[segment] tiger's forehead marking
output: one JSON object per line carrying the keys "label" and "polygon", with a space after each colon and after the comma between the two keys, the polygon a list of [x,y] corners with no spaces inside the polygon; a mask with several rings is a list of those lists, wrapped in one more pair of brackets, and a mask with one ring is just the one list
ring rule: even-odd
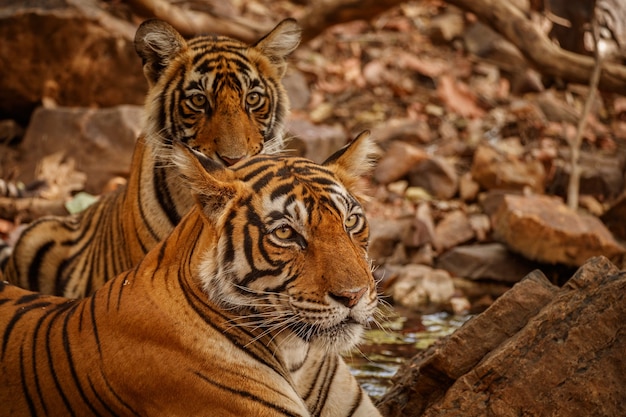
{"label": "tiger's forehead marking", "polygon": [[281,217],[286,217],[300,225],[309,224],[314,221],[310,213],[317,213],[324,209],[335,212],[339,218],[344,217],[358,202],[339,181],[329,169],[302,158],[288,158],[266,155],[262,155],[251,159],[237,166],[236,170],[237,176],[250,187],[254,195],[261,196],[262,211],[272,220],[277,220]]}

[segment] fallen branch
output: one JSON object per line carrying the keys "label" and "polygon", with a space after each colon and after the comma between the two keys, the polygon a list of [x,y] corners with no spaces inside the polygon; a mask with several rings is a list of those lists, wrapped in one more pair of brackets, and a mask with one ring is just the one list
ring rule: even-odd
{"label": "fallen branch", "polygon": [[[549,40],[547,36],[541,32],[538,26],[526,17],[522,11],[506,0],[446,0],[451,4],[474,14],[483,22],[495,30],[515,45],[531,64],[535,66],[538,71],[544,74],[561,78],[568,81],[583,84],[588,84],[594,68],[595,62],[593,58],[572,53],[562,49]],[[626,95],[626,67],[606,62],[602,66],[602,72],[598,85],[599,89]]]}
{"label": "fallen branch", "polygon": [[172,4],[167,0],[128,0],[128,4],[138,13],[144,15],[148,15],[166,21],[184,36],[189,37],[205,33],[216,33],[232,37],[247,42],[252,42],[258,39],[264,31],[262,27],[254,29],[248,25],[242,23],[213,16],[206,13],[183,9]]}
{"label": "fallen branch", "polygon": [[324,0],[320,1],[312,2],[307,11],[299,21],[302,28],[302,36],[303,42],[309,41],[331,26],[342,23],[358,20],[369,20],[381,13],[393,7],[405,2],[407,0]]}
{"label": "fallen branch", "polygon": [[0,218],[14,220],[18,218],[20,222],[27,223],[37,219],[45,215],[54,215],[67,216],[68,213],[62,200],[50,200],[36,197],[22,198],[0,197]]}

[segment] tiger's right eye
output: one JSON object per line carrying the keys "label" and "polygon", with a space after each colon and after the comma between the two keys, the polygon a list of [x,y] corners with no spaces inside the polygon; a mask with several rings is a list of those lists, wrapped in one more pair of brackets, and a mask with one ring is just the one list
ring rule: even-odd
{"label": "tiger's right eye", "polygon": [[291,227],[287,226],[282,226],[278,228],[273,232],[276,237],[282,240],[287,240],[293,237],[295,233],[295,232]]}
{"label": "tiger's right eye", "polygon": [[203,108],[206,104],[206,100],[207,102],[206,96],[202,94],[194,94],[189,99],[192,106],[196,108]]}

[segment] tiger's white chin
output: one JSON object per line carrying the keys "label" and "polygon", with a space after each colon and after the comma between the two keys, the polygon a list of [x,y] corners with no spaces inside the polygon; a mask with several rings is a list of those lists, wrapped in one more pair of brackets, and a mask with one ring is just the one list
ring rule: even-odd
{"label": "tiger's white chin", "polygon": [[298,335],[301,339],[308,343],[313,347],[324,350],[329,353],[344,353],[352,349],[361,341],[364,331],[363,325],[350,320],[346,320],[328,328],[318,329],[313,333],[309,335]]}

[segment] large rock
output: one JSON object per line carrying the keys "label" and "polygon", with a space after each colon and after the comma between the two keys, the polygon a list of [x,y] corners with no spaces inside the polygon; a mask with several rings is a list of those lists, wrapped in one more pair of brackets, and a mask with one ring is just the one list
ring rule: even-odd
{"label": "large rock", "polygon": [[461,416],[465,417],[492,416],[623,416],[626,411],[626,389],[624,383],[626,338],[620,336],[626,331],[626,304],[622,301],[626,288],[626,272],[621,272],[604,257],[590,259],[562,288],[554,287],[539,270],[532,273],[497,300],[489,309],[469,321],[454,333],[416,356],[401,368],[394,378],[394,386],[380,399],[379,406],[384,415],[391,417]]}
{"label": "large rock", "polygon": [[500,243],[495,242],[484,244],[476,244],[457,246],[438,256],[435,264],[437,268],[446,270],[455,276],[475,280],[488,280],[513,284],[518,282],[535,268],[533,263],[508,250],[506,246]]}
{"label": "large rock", "polygon": [[128,176],[134,144],[141,130],[141,118],[144,109],[140,106],[124,105],[103,109],[81,108],[39,108],[34,112],[24,138],[19,146],[18,159],[14,170],[19,173],[18,179],[27,184],[34,180],[37,167],[44,158],[60,152],[65,158],[74,160],[76,170],[86,174],[85,191],[94,194],[101,194],[106,183],[114,176]]}
{"label": "large rock", "polygon": [[16,119],[25,122],[30,114],[44,99],[68,106],[111,106],[121,104],[142,104],[147,90],[147,83],[143,75],[141,61],[134,50],[133,41],[135,28],[132,24],[115,18],[101,10],[95,0],[80,1],[54,0],[55,1],[4,2],[0,4],[0,59],[0,113],[3,117]]}
{"label": "large rock", "polygon": [[528,188],[538,193],[543,193],[545,180],[545,170],[541,162],[534,160],[526,161],[513,154],[504,152],[487,145],[480,145],[475,151],[471,169],[471,173],[474,179],[483,189],[490,190],[498,189],[501,190],[521,190]]}
{"label": "large rock", "polygon": [[624,253],[624,248],[617,243],[609,231],[598,218],[571,210],[559,198],[539,195],[504,195],[500,204],[492,218],[494,237],[503,242],[511,249],[529,259],[552,264],[559,263],[572,266],[580,266],[591,257],[601,255],[612,257]]}

